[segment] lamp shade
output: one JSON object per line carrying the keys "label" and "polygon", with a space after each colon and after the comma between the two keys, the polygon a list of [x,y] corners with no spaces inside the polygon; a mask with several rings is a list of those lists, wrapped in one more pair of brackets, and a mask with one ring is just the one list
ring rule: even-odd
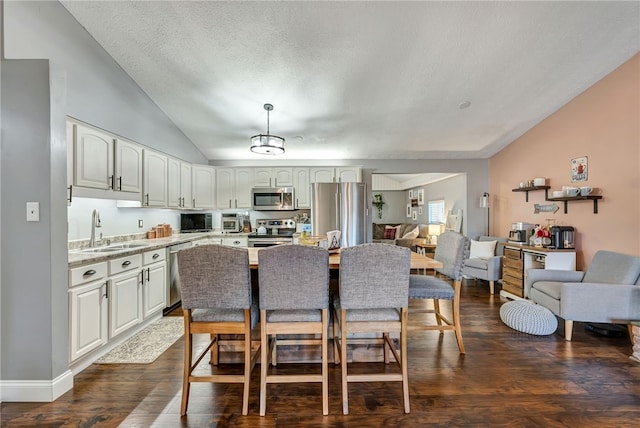
{"label": "lamp shade", "polygon": [[489,199],[489,195],[486,191],[480,199],[479,207],[482,208],[489,208],[489,203],[490,203]]}
{"label": "lamp shade", "polygon": [[251,144],[250,151],[261,154],[275,155],[284,153],[284,138],[277,136],[273,135],[259,134],[251,137]]}

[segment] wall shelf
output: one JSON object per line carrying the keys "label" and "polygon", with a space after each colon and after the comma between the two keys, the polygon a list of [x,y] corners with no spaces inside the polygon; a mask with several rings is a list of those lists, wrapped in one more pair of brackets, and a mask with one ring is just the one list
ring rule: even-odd
{"label": "wall shelf", "polygon": [[533,186],[531,187],[521,187],[513,189],[511,190],[514,192],[525,192],[526,196],[526,202],[530,201],[528,195],[529,191],[533,191],[544,190],[545,192],[545,200],[548,200],[548,189],[550,189],[550,186]]}
{"label": "wall shelf", "polygon": [[601,195],[590,195],[586,196],[565,197],[555,198],[546,198],[547,201],[559,201],[564,203],[564,213],[567,214],[568,212],[568,201],[572,201],[593,200],[594,209],[593,210],[594,214],[598,214],[598,209],[597,202],[599,199],[603,199]]}

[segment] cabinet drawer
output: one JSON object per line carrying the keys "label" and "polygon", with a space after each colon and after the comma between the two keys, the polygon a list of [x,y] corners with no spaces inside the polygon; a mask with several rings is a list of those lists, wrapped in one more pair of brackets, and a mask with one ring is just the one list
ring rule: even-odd
{"label": "cabinet drawer", "polygon": [[69,270],[69,286],[71,287],[82,284],[101,279],[107,276],[107,262],[103,262],[77,267]]}
{"label": "cabinet drawer", "polygon": [[523,258],[521,250],[516,250],[504,247],[504,253],[505,259],[520,260]]}
{"label": "cabinet drawer", "polygon": [[519,297],[524,297],[523,289],[518,287],[515,287],[509,284],[505,283],[503,283],[502,289],[505,291],[510,293]]}
{"label": "cabinet drawer", "polygon": [[515,269],[511,267],[504,266],[503,269],[503,276],[508,276],[516,278],[522,280],[523,277],[523,273],[521,268],[517,269]]}
{"label": "cabinet drawer", "polygon": [[109,261],[109,271],[110,275],[116,274],[134,269],[141,268],[142,264],[142,254],[134,254],[127,256],[123,257],[112,260]]}
{"label": "cabinet drawer", "polygon": [[166,248],[160,248],[155,250],[143,253],[143,264],[146,265],[157,262],[162,261],[166,259]]}
{"label": "cabinet drawer", "polygon": [[522,270],[523,268],[523,261],[521,260],[515,260],[507,258],[503,258],[503,266],[518,270]]}
{"label": "cabinet drawer", "polygon": [[503,275],[503,283],[509,284],[516,287],[522,288],[523,286],[523,282],[522,278],[511,276],[507,274],[508,275]]}

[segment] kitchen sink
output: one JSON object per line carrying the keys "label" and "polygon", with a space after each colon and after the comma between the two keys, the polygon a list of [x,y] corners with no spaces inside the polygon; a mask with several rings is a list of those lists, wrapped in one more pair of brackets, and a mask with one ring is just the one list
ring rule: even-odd
{"label": "kitchen sink", "polygon": [[146,247],[146,244],[114,244],[103,247],[87,248],[79,251],[86,253],[97,253],[112,252],[119,251],[127,249],[133,249],[137,248]]}

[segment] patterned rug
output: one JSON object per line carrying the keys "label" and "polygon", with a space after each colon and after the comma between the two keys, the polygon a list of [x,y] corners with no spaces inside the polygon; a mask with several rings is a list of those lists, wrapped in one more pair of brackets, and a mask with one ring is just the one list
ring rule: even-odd
{"label": "patterned rug", "polygon": [[178,316],[171,316],[161,318],[131,338],[121,345],[115,348],[96,361],[97,364],[147,364],[153,362],[157,358],[180,338],[183,336],[184,332],[183,318]]}

